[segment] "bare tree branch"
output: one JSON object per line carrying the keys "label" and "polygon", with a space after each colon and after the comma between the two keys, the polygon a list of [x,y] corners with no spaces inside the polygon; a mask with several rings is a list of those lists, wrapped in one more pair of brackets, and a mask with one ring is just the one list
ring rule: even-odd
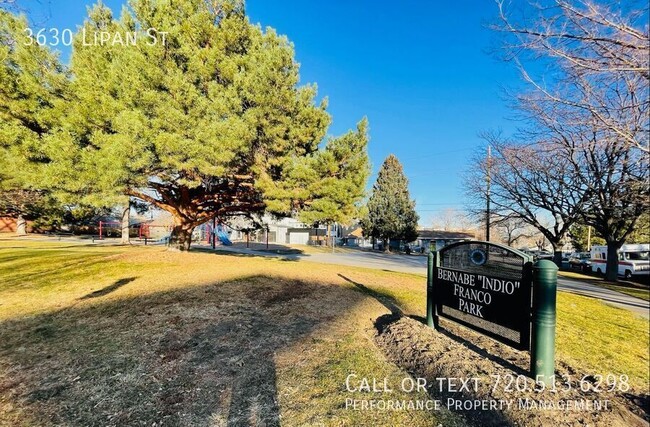
{"label": "bare tree branch", "polygon": [[499,23],[491,26],[505,35],[504,46],[507,59],[515,62],[525,81],[531,85],[532,90],[517,96],[520,103],[556,104],[566,112],[571,111],[574,119],[579,119],[612,132],[632,148],[649,152],[650,122],[650,41],[647,24],[648,4],[614,11],[613,6],[598,5],[593,0],[556,0],[528,4],[520,14],[506,7],[502,0],[497,0],[499,11]]}

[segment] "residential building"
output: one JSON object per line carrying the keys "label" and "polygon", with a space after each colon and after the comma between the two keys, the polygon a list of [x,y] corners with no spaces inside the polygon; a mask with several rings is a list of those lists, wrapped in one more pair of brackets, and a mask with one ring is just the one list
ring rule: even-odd
{"label": "residential building", "polygon": [[418,229],[418,236],[416,241],[416,245],[421,248],[426,254],[431,250],[439,250],[450,244],[462,241],[474,240],[476,238],[474,233],[470,231],[452,231],[429,229]]}

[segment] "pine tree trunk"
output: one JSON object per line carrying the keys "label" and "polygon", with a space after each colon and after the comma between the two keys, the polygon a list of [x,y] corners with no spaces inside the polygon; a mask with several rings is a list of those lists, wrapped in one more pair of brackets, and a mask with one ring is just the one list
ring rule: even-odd
{"label": "pine tree trunk", "polygon": [[16,219],[16,234],[20,236],[23,236],[27,234],[26,229],[26,221],[21,214]]}
{"label": "pine tree trunk", "polygon": [[606,280],[611,281],[617,281],[618,277],[618,250],[620,246],[615,242],[607,242],[607,251],[606,274]]}
{"label": "pine tree trunk", "polygon": [[170,242],[170,246],[181,251],[190,251],[192,232],[193,234],[194,227],[187,224],[181,224],[179,225],[175,225],[172,231]]}
{"label": "pine tree trunk", "polygon": [[128,203],[124,209],[122,214],[121,223],[121,244],[130,244],[129,226],[130,224],[130,203]]}

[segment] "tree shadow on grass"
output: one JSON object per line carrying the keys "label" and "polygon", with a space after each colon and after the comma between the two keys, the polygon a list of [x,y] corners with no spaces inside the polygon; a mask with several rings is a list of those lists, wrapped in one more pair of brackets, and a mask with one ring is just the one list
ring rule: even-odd
{"label": "tree shadow on grass", "polygon": [[83,300],[88,299],[100,297],[108,294],[135,280],[138,278],[136,277],[130,277],[126,278],[123,278],[116,281],[113,284],[96,291],[94,291],[84,296],[79,298],[79,300]]}
{"label": "tree shadow on grass", "polygon": [[[10,277],[3,277],[4,281],[1,283],[4,291],[22,287],[27,282],[31,282],[33,287],[48,287],[53,283],[61,281],[68,277],[79,276],[85,270],[91,270],[99,266],[104,264],[106,260],[105,256],[95,255],[82,258],[74,258],[70,261],[61,261],[57,259],[38,259],[30,266],[28,262],[24,264],[25,268],[32,268],[34,264],[53,266],[49,269],[40,269],[43,271],[25,273],[21,270],[22,264],[11,268]],[[20,259],[26,259],[23,255]],[[3,267],[0,262],[0,267]]]}
{"label": "tree shadow on grass", "polygon": [[196,252],[237,257],[250,258],[263,258],[267,259],[272,258],[294,261],[298,261],[302,258],[311,256],[309,254],[299,253],[278,253],[271,251],[265,251],[257,250],[250,252],[241,252],[218,248],[214,249],[202,247],[193,247],[191,251]]}
{"label": "tree shadow on grass", "polygon": [[[28,246],[24,245],[20,246],[0,246],[0,251],[7,249],[17,249],[31,251],[41,250],[46,251],[52,251],[62,249],[68,249],[91,248],[97,248],[97,244],[79,243],[63,246],[63,244],[59,245],[45,246],[40,247],[38,246]],[[59,243],[58,241],[38,240],[26,240],[22,242],[37,243]],[[8,241],[12,239],[4,239],[0,238],[0,242],[4,241]]]}
{"label": "tree shadow on grass", "polygon": [[366,297],[343,287],[291,280],[272,276],[249,276],[232,281],[117,300],[86,299],[83,303],[52,313],[5,321],[0,326],[0,401],[10,402],[17,412],[0,417],[0,424],[8,419],[34,425],[152,425],[216,425],[239,426],[257,425],[280,426],[275,357],[278,352],[285,352],[319,328],[325,328],[341,314],[352,309]]}
{"label": "tree shadow on grass", "polygon": [[113,255],[113,253],[102,254],[96,253],[91,253],[81,257],[79,255],[77,251],[62,251],[66,248],[42,248],[18,247],[19,251],[4,251],[4,249],[11,249],[13,248],[0,247],[0,265],[20,260],[27,263],[26,253],[29,253],[29,260],[34,260],[37,262],[43,262],[48,261],[53,262],[61,262],[61,260],[65,260],[67,256],[72,254],[76,258],[90,259],[109,255]]}
{"label": "tree shadow on grass", "polygon": [[338,274],[339,277],[352,284],[359,290],[363,293],[370,296],[374,298],[387,308],[396,319],[404,315],[403,311],[401,309],[398,305],[396,300],[391,296],[387,294],[371,289],[364,285],[360,283],[356,282],[345,276],[341,274]]}
{"label": "tree shadow on grass", "polygon": [[247,247],[237,242],[232,246],[224,246],[218,245],[213,250],[210,246],[200,245],[202,246],[196,245],[191,248],[194,250],[204,252],[216,252],[233,254],[237,253],[261,255],[267,256],[268,254],[277,255],[309,256],[303,249],[279,244],[270,244],[268,250],[264,244],[257,244],[253,247]]}

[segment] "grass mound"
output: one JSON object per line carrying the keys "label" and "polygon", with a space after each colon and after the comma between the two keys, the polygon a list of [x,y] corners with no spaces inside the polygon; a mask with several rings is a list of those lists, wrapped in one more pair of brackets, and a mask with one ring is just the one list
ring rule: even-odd
{"label": "grass mound", "polygon": [[[558,364],[556,371],[559,387],[555,390],[536,386],[532,379],[528,378],[529,353],[512,349],[462,327],[443,320],[441,331],[436,331],[411,318],[396,316],[384,316],[377,322],[378,332],[376,339],[389,359],[412,374],[427,381],[432,398],[440,399],[442,404],[452,408],[465,418],[464,425],[487,427],[512,426],[520,425],[541,427],[550,425],[577,426],[587,425],[621,427],[645,426],[650,418],[647,407],[647,395],[637,389],[630,389],[609,391],[607,387],[597,386],[593,376],[562,363]],[[450,379],[475,379],[466,387],[461,389],[459,380],[452,381],[453,387],[448,386]],[[471,402],[496,402],[493,408],[486,405],[472,406]],[[565,410],[563,405],[575,405],[583,410]]]}

